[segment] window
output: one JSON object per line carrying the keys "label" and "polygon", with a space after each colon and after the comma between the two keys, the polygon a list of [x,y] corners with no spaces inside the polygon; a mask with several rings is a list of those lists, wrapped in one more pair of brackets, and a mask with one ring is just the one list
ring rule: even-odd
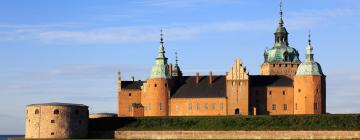
{"label": "window", "polygon": [[319,93],[319,89],[316,89],[316,92]]}
{"label": "window", "polygon": [[55,120],[51,120],[51,123],[55,123]]}
{"label": "window", "polygon": [[318,109],[318,103],[315,102],[314,105],[314,110],[317,111]]}
{"label": "window", "polygon": [[274,67],[277,65],[273,64],[273,68]]}
{"label": "window", "polygon": [[199,111],[200,111],[200,103],[197,103],[196,110]]}
{"label": "window", "polygon": [[157,84],[155,84],[154,87],[157,87]]}
{"label": "window", "polygon": [[57,108],[55,111],[54,109],[54,114],[57,114],[55,115],[59,114],[59,110]]}
{"label": "window", "polygon": [[191,111],[192,109],[192,103],[189,103],[188,106],[188,110]]}
{"label": "window", "polygon": [[279,68],[280,67],[283,65],[279,64]]}
{"label": "window", "polygon": [[129,92],[129,96],[132,96],[131,92],[130,94]]}
{"label": "window", "polygon": [[205,103],[204,106],[204,107],[207,112],[208,108],[208,103]]}
{"label": "window", "polygon": [[298,104],[296,102],[295,106],[295,110],[298,110]]}
{"label": "window", "polygon": [[220,103],[220,110],[223,111],[224,109],[224,104],[222,103]]}
{"label": "window", "polygon": [[75,114],[78,115],[80,114],[80,112],[77,108],[77,110],[75,110]]}
{"label": "window", "polygon": [[175,107],[175,111],[179,111],[179,106],[177,104]]}
{"label": "window", "polygon": [[272,110],[276,110],[276,104],[273,104],[272,106]]}
{"label": "window", "polygon": [[288,108],[287,104],[284,104],[284,110],[287,110]]}
{"label": "window", "polygon": [[39,114],[39,110],[37,108],[35,111],[35,114]]}
{"label": "window", "polygon": [[298,89],[298,93],[302,92],[301,91],[301,89]]}
{"label": "window", "polygon": [[272,91],[269,91],[269,95],[272,95]]}
{"label": "window", "polygon": [[132,106],[130,105],[128,105],[128,112],[131,112],[132,110]]}
{"label": "window", "polygon": [[164,104],[160,103],[160,110],[163,110],[163,105]]}
{"label": "window", "polygon": [[286,93],[286,91],[283,91],[283,95],[287,94]]}
{"label": "window", "polygon": [[54,132],[51,132],[51,135],[54,135]]}
{"label": "window", "polygon": [[288,67],[288,64],[285,64],[285,67]]}
{"label": "window", "polygon": [[212,110],[215,111],[216,111],[216,103],[213,103],[212,106]]}
{"label": "window", "polygon": [[167,84],[165,84],[165,87],[167,87]]}

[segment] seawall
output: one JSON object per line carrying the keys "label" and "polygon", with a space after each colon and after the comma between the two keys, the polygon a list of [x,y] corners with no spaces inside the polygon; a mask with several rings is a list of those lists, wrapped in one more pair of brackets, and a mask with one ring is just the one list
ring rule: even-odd
{"label": "seawall", "polygon": [[116,131],[114,137],[117,139],[360,139],[360,131]]}

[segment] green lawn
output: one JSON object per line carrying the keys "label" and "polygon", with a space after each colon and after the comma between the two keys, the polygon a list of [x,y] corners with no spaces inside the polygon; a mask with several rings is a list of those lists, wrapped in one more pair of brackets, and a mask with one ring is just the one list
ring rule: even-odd
{"label": "green lawn", "polygon": [[360,130],[360,114],[354,114],[352,115],[320,115],[278,116],[234,116],[212,117],[153,117],[131,118],[111,118],[91,119],[89,125],[90,130],[108,131],[111,130],[129,130],[145,131],[149,130],[156,131],[166,130],[164,131],[177,130],[183,130],[187,131],[196,130],[263,130],[332,130]]}

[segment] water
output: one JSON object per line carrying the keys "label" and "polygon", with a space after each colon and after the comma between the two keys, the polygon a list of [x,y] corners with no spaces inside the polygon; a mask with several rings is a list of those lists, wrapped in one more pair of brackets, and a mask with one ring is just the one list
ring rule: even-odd
{"label": "water", "polygon": [[8,138],[22,138],[25,136],[23,135],[0,135],[0,140],[8,140]]}

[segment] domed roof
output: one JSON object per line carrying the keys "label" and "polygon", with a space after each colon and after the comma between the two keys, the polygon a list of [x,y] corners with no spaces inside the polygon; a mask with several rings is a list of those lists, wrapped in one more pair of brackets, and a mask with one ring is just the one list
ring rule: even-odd
{"label": "domed roof", "polygon": [[306,58],[305,62],[301,63],[296,73],[297,76],[317,75],[322,76],[320,75],[324,75],[321,68],[320,64],[315,61],[313,56],[314,56],[313,52],[312,54],[313,48],[311,44],[310,33],[309,35],[309,39],[308,44],[306,48],[307,52],[306,54]]}
{"label": "domed roof", "polygon": [[[299,55],[298,51],[294,48],[285,46],[276,46],[270,49],[266,50],[264,55],[265,57],[265,62],[271,63],[288,62],[293,62],[298,63],[302,62],[299,59]],[[283,45],[285,45],[284,43]]]}
{"label": "domed roof", "polygon": [[298,76],[315,75],[320,75],[318,76],[324,75],[322,71],[321,67],[319,63],[312,61],[314,62],[303,62],[298,68],[296,75]]}

